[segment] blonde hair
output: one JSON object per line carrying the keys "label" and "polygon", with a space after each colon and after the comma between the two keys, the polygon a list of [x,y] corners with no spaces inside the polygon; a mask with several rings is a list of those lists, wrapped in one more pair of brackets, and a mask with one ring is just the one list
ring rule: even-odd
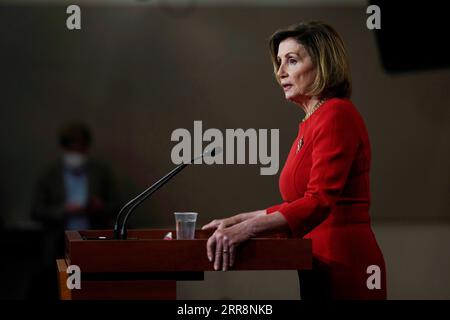
{"label": "blonde hair", "polygon": [[314,21],[309,22],[303,22],[289,27],[285,29],[277,30],[270,38],[269,45],[275,75],[280,67],[280,63],[277,58],[279,44],[284,40],[292,37],[300,44],[304,46],[311,58],[314,65],[317,69],[316,77],[309,90],[308,95],[317,96],[320,98],[330,98],[334,97],[347,98],[351,97],[351,80],[350,69],[344,44],[338,33],[330,26],[322,22]]}

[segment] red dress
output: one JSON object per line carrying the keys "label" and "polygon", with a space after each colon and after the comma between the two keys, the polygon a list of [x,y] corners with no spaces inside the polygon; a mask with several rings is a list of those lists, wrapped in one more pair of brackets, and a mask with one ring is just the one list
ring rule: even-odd
{"label": "red dress", "polygon": [[[278,211],[285,217],[294,237],[312,239],[313,258],[313,271],[299,271],[302,299],[386,299],[386,273],[384,259],[372,230],[369,214],[370,198],[370,189],[369,176],[371,157],[370,143],[364,121],[349,99],[332,98],[328,100],[306,120],[300,124],[298,136],[293,144],[279,179],[280,191],[284,202],[266,209],[268,214]],[[380,281],[374,280],[373,273],[368,267],[373,265],[379,268]],[[367,284],[368,280],[373,286]]]}

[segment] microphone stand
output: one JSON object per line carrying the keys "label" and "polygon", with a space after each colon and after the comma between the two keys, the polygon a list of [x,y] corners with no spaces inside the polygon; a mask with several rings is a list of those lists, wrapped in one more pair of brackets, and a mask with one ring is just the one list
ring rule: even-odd
{"label": "microphone stand", "polygon": [[[114,239],[118,239],[127,240],[127,223],[130,216],[133,211],[152,194],[162,187],[166,183],[187,166],[192,163],[197,159],[202,158],[206,155],[214,157],[216,153],[218,153],[221,151],[218,147],[218,150],[214,149],[210,152],[206,151],[201,155],[197,157],[192,159],[190,163],[184,163],[180,164],[159,180],[140,194],[130,201],[120,210],[118,216],[117,214],[116,221],[114,227]],[[123,214],[128,208],[128,210],[123,220],[121,229],[119,234],[119,229],[120,219]]]}

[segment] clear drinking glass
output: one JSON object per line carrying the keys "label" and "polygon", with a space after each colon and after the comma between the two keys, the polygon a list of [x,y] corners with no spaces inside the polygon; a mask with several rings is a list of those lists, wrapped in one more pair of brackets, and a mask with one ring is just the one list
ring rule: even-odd
{"label": "clear drinking glass", "polygon": [[194,239],[195,233],[196,222],[198,213],[194,212],[175,212],[174,215],[175,215],[176,227],[177,239],[179,240]]}

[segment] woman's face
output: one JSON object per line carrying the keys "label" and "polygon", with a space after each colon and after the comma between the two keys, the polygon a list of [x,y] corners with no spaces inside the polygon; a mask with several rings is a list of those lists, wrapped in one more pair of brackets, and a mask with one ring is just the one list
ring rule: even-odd
{"label": "woman's face", "polygon": [[278,82],[279,82],[285,94],[285,98],[294,102],[299,102],[303,101],[308,90],[316,77],[316,68],[313,64],[312,60],[305,47],[299,43],[293,38],[288,38],[279,43],[279,45],[277,58],[280,66],[276,74]]}

